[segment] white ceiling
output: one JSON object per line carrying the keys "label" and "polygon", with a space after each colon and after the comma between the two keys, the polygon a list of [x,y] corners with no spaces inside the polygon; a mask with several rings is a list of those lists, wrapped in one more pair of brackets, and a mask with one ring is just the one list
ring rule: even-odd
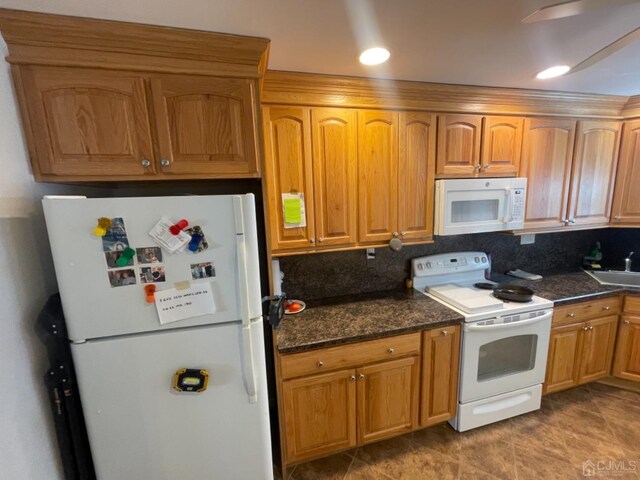
{"label": "white ceiling", "polygon": [[[615,7],[616,0],[610,0],[611,7],[578,16],[532,24],[521,24],[520,20],[538,8],[560,0],[131,0],[0,0],[1,7],[207,30],[267,37],[272,40],[269,69],[474,85],[530,88],[626,95],[640,95],[640,42],[626,47],[600,63],[584,71],[545,81],[534,79],[537,72],[556,64],[575,65],[624,34],[640,26],[640,3]],[[356,62],[359,50],[373,45],[384,45],[392,52],[391,60],[382,66],[365,67]]]}

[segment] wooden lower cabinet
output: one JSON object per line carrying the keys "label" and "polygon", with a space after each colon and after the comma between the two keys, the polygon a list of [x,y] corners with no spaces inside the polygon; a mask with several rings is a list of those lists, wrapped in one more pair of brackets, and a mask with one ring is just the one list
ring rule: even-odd
{"label": "wooden lower cabinet", "polygon": [[421,426],[428,426],[446,421],[456,416],[457,403],[460,345],[460,326],[451,326],[438,329],[429,330],[423,333],[423,363],[421,403]]}
{"label": "wooden lower cabinet", "polygon": [[621,317],[612,374],[615,377],[627,380],[640,381],[640,315],[636,314],[628,314],[625,312]]}
{"label": "wooden lower cabinet", "polygon": [[[285,466],[410,432],[419,428],[448,420],[456,415],[460,337],[460,326],[450,326],[437,329],[287,355],[277,354],[277,371],[279,380],[280,422]],[[319,369],[333,369],[326,373],[312,373]],[[424,347],[426,357],[421,356]]]}
{"label": "wooden lower cabinet", "polygon": [[[543,393],[550,393],[597,380],[609,375],[613,359],[618,320],[619,298],[607,299],[556,309],[551,332],[545,382],[543,388]],[[607,312],[607,316],[598,316],[598,311]],[[567,320],[575,319],[580,320],[570,324]]]}
{"label": "wooden lower cabinet", "polygon": [[356,442],[356,413],[355,402],[356,396],[355,369],[348,369],[335,372],[285,381],[282,388],[285,414],[284,429],[286,440],[286,453],[288,461],[292,462],[355,446]]}
{"label": "wooden lower cabinet", "polygon": [[357,411],[358,443],[363,444],[414,430],[418,424],[419,380],[420,364],[418,355],[398,360],[380,363],[360,368],[357,372]]}

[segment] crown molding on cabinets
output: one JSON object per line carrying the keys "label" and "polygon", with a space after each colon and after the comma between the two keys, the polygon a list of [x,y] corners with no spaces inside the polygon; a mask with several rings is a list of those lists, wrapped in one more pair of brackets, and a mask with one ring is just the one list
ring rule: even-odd
{"label": "crown molding on cabinets", "polygon": [[622,113],[625,119],[635,118],[640,117],[640,95],[636,95],[629,98],[627,102],[622,111]]}
{"label": "crown molding on cabinets", "polygon": [[0,8],[0,30],[9,48],[8,62],[14,64],[76,66],[124,70],[210,75],[249,78],[261,78],[266,71],[269,39],[261,38],[103,20],[37,13]]}
{"label": "crown molding on cabinets", "polygon": [[[620,96],[506,88],[470,86],[376,79],[276,71],[268,71],[264,79],[262,103],[311,106],[317,105],[385,109],[423,110],[431,111],[521,115],[542,115],[620,119],[629,97]],[[634,107],[640,112],[640,97]]]}

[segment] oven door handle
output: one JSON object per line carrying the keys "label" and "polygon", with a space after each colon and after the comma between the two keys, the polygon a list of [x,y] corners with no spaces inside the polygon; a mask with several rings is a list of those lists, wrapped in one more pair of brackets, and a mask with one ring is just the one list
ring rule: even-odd
{"label": "oven door handle", "polygon": [[552,312],[549,312],[541,316],[531,319],[514,322],[490,325],[483,325],[469,324],[465,326],[465,331],[483,331],[485,332],[490,331],[494,331],[504,329],[529,325],[536,323],[541,323],[551,318],[552,316]]}

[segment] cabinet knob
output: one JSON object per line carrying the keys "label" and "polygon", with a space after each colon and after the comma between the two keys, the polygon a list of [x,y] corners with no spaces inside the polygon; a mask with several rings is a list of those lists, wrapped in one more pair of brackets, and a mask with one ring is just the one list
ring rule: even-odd
{"label": "cabinet knob", "polygon": [[151,164],[151,162],[147,159],[143,159],[142,161],[141,159],[141,164],[144,168],[148,168]]}
{"label": "cabinet knob", "polygon": [[446,330],[444,330],[441,332],[442,336],[448,336],[448,331]]}
{"label": "cabinet knob", "polygon": [[608,311],[610,310],[610,306],[607,306],[603,307],[603,310]]}
{"label": "cabinet knob", "polygon": [[393,348],[389,348],[388,351],[389,354],[393,354],[395,351],[395,349]]}
{"label": "cabinet knob", "polygon": [[160,161],[162,167],[168,167],[170,165],[170,161],[167,159],[162,159],[161,162]]}
{"label": "cabinet knob", "polygon": [[480,169],[481,171],[482,166],[480,164],[476,164],[474,168],[479,171]]}
{"label": "cabinet knob", "polygon": [[575,317],[575,314],[573,313],[569,313],[567,316],[571,318]]}
{"label": "cabinet knob", "polygon": [[309,241],[312,245],[313,244],[315,243],[315,239],[314,238],[310,238]]}
{"label": "cabinet knob", "polygon": [[576,223],[575,219],[570,219],[569,222],[570,224],[574,224]]}
{"label": "cabinet knob", "polygon": [[593,330],[594,327],[593,326],[589,326],[589,330]]}
{"label": "cabinet knob", "polygon": [[318,361],[317,363],[317,367],[320,368],[321,368],[325,365],[324,364],[322,361]]}
{"label": "cabinet knob", "polygon": [[407,232],[406,231],[402,231],[401,233],[400,231],[401,236],[403,237],[405,236]]}
{"label": "cabinet knob", "polygon": [[620,220],[620,215],[616,215],[615,217],[614,215],[614,220]]}
{"label": "cabinet knob", "polygon": [[485,164],[484,167],[485,170],[487,170],[492,166],[489,164]]}
{"label": "cabinet knob", "polygon": [[565,226],[568,225],[569,222],[568,219],[564,218],[566,219],[562,219],[562,222]]}
{"label": "cabinet knob", "polygon": [[365,377],[365,375],[364,374],[360,374],[358,377],[359,380],[363,380]]}
{"label": "cabinet knob", "polygon": [[630,324],[630,321],[628,320],[624,320],[623,323],[626,324]]}
{"label": "cabinet knob", "polygon": [[318,240],[319,243],[321,243],[325,240],[324,239],[323,237],[319,237]]}
{"label": "cabinet knob", "polygon": [[392,235],[395,239],[396,238],[399,236],[399,233],[395,231],[392,233]]}
{"label": "cabinet knob", "polygon": [[589,327],[585,325],[583,328],[583,330],[587,331],[589,328]]}
{"label": "cabinet knob", "polygon": [[349,379],[351,381],[355,381],[356,379],[355,375],[351,375]]}

